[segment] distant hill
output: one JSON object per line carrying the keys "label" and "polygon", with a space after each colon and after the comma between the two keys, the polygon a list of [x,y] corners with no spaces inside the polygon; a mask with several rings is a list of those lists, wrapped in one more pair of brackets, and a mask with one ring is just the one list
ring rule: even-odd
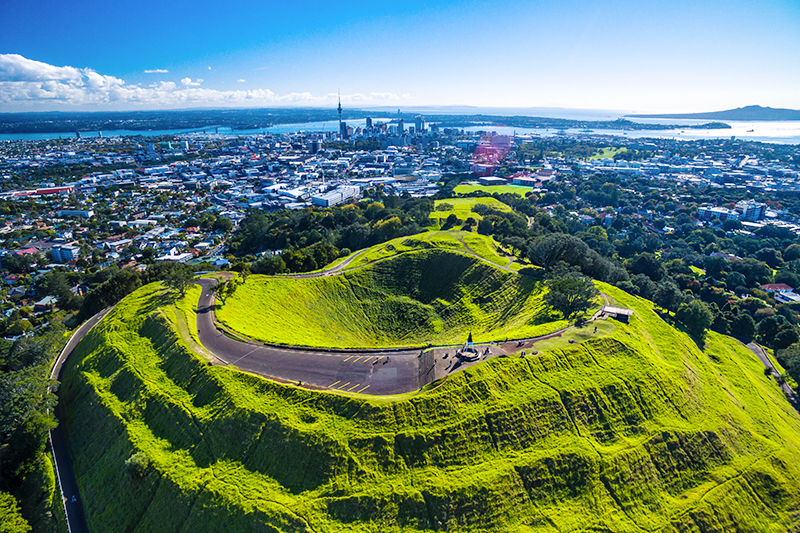
{"label": "distant hill", "polygon": [[800,120],[800,110],[774,108],[752,105],[744,107],[722,111],[700,113],[678,114],[649,114],[628,115],[629,118],[652,118],[675,119],[719,120],[763,121],[777,121]]}

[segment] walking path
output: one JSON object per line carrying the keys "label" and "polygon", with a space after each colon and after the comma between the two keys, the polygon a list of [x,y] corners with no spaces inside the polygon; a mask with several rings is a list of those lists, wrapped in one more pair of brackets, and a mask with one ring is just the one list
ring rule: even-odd
{"label": "walking path", "polygon": [[[765,366],[767,368],[771,369],[771,376],[779,376],[780,372],[774,366],[770,358],[761,346],[754,342],[751,342],[746,345],[761,361]],[[789,385],[784,382],[780,387],[790,404],[800,413],[800,399],[794,390]]]}
{"label": "walking path", "polygon": [[[482,343],[479,350],[481,356],[473,361],[452,362],[456,349],[459,345],[369,350],[345,350],[280,346],[233,338],[218,327],[214,315],[216,299],[211,289],[218,281],[206,278],[196,282],[202,289],[197,308],[198,337],[203,347],[224,364],[280,381],[293,383],[307,388],[335,390],[373,395],[390,395],[414,392],[452,373],[492,357],[503,356],[533,347],[536,342],[560,336],[574,325],[540,337],[502,342]],[[329,275],[347,266],[341,263],[334,269],[317,272],[315,276]],[[599,318],[603,312],[604,305],[594,315],[591,320]],[[607,304],[607,296],[601,295]]]}

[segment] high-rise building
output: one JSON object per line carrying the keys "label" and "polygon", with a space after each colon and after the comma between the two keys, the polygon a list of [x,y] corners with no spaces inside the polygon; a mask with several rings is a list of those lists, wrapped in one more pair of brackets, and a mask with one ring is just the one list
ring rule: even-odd
{"label": "high-rise building", "polygon": [[425,130],[425,126],[424,117],[418,114],[415,118],[415,124],[417,133],[423,133]]}
{"label": "high-rise building", "polygon": [[371,130],[373,127],[372,117],[367,117],[366,120],[366,128],[367,130]]}
{"label": "high-rise building", "polygon": [[398,127],[398,132],[402,134],[403,133],[405,132],[404,121],[402,118],[399,120]]}
{"label": "high-rise building", "polygon": [[342,114],[341,97],[339,92],[338,101],[338,113],[339,127],[340,135],[342,135],[343,127],[342,118]]}

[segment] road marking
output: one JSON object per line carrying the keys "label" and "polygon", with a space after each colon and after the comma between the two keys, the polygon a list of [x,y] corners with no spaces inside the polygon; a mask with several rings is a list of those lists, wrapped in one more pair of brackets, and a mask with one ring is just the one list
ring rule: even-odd
{"label": "road marking", "polygon": [[373,364],[377,363],[377,361],[382,357],[376,357],[374,361],[373,360]]}
{"label": "road marking", "polygon": [[351,356],[349,357],[342,362],[346,362],[353,358],[355,356]]}
{"label": "road marking", "polygon": [[363,388],[355,392],[360,393],[362,392],[371,386],[369,385],[368,385]]}
{"label": "road marking", "polygon": [[353,386],[346,390],[348,392],[349,392],[356,388],[360,386],[360,382],[359,384],[357,384]]}
{"label": "road marking", "polygon": [[343,385],[337,388],[340,390],[344,390],[344,387],[346,387],[352,382],[348,382]]}
{"label": "road marking", "polygon": [[250,355],[261,347],[262,346],[257,346],[250,351],[244,355],[240,357],[230,364],[235,365],[240,361]]}
{"label": "road marking", "polygon": [[330,388],[337,384],[338,382],[339,384],[341,380],[339,380],[335,382],[328,386],[330,387],[327,388]]}

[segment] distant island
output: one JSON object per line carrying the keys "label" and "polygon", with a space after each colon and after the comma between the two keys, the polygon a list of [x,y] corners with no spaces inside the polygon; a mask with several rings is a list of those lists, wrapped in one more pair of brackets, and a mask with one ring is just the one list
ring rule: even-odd
{"label": "distant island", "polygon": [[749,121],[783,121],[800,120],[800,110],[764,107],[757,105],[753,105],[744,107],[722,111],[699,113],[677,114],[648,114],[626,115],[630,118],[686,119],[707,120],[726,120]]}
{"label": "distant island", "polygon": [[580,120],[540,117],[479,115],[425,115],[426,120],[431,123],[436,123],[441,127],[478,127],[485,126],[489,129],[496,126],[528,128],[571,129],[592,130],[596,129],[604,130],[646,131],[657,130],[688,129],[731,129],[727,123],[713,122],[698,125],[652,124],[639,123],[623,119],[600,121]]}

